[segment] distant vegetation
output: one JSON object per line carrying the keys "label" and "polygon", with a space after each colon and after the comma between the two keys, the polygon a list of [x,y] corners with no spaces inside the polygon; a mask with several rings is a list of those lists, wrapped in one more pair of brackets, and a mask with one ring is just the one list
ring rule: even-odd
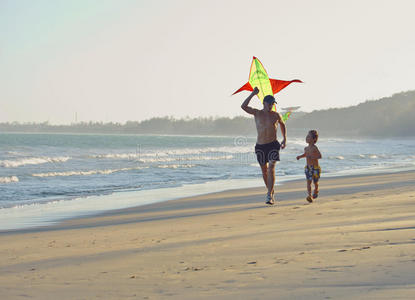
{"label": "distant vegetation", "polygon": [[335,135],[344,134],[350,136],[377,137],[391,137],[395,136],[400,137],[411,136],[415,136],[415,91],[409,91],[396,94],[392,96],[373,101],[367,101],[356,106],[345,108],[338,108],[318,111],[314,111],[292,121],[289,126],[296,128],[315,128],[326,133],[326,135]]}
{"label": "distant vegetation", "polygon": [[124,124],[118,123],[84,122],[68,125],[52,125],[47,122],[41,123],[0,123],[0,131],[5,132],[41,132],[64,133],[112,133],[135,134],[179,134],[202,135],[231,135],[235,134],[248,135],[255,133],[255,125],[252,119],[244,117],[226,118],[195,118],[177,119],[170,117],[158,117],[142,121],[128,121]]}
{"label": "distant vegetation", "polygon": [[[316,111],[310,113],[294,112],[287,122],[288,132],[292,135],[303,135],[308,129],[316,129],[326,136],[395,137],[415,137],[415,91],[401,93],[374,101],[367,101],[356,106]],[[67,125],[52,125],[47,122],[41,123],[0,123],[0,132],[40,132],[63,133],[100,133],[133,134],[182,134],[205,135],[255,135],[255,125],[252,117],[218,118],[193,118],[177,119],[170,117],[159,117],[139,122],[135,121],[129,121],[124,124],[118,123],[84,122]]]}

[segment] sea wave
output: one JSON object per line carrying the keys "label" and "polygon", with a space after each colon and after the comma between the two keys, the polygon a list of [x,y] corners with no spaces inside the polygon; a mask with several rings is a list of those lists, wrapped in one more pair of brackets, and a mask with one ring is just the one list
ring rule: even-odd
{"label": "sea wave", "polygon": [[17,176],[10,176],[8,177],[0,177],[0,183],[6,183],[19,182],[19,180]]}
{"label": "sea wave", "polygon": [[139,159],[151,157],[156,158],[162,157],[177,156],[197,155],[202,154],[202,155],[210,153],[215,154],[232,154],[249,153],[253,152],[253,144],[248,146],[235,146],[233,147],[229,146],[217,147],[195,148],[174,149],[164,150],[157,150],[157,152],[148,152],[126,153],[113,153],[99,154],[89,155],[88,158],[107,159]]}
{"label": "sea wave", "polygon": [[159,158],[142,158],[137,160],[137,162],[144,163],[155,163],[164,162],[185,161],[196,161],[217,160],[229,160],[235,158],[231,155],[220,155],[216,156],[181,156],[177,157]]}
{"label": "sea wave", "polygon": [[106,154],[99,154],[87,156],[90,158],[105,159],[127,159],[131,160],[138,159],[142,157],[150,157],[167,156],[167,154],[161,153],[110,153]]}
{"label": "sea wave", "polygon": [[79,171],[73,171],[57,172],[37,173],[32,174],[32,176],[37,177],[47,177],[66,176],[77,176],[94,175],[98,174],[105,175],[111,174],[116,172],[120,172],[134,170],[138,170],[147,168],[149,167],[133,167],[131,168],[110,169],[99,170]]}
{"label": "sea wave", "polygon": [[29,158],[24,158],[16,160],[0,160],[0,166],[4,167],[9,168],[17,167],[25,165],[34,165],[48,163],[57,163],[69,161],[70,157],[31,157]]}
{"label": "sea wave", "polygon": [[195,148],[173,149],[161,152],[170,155],[191,155],[195,154],[216,153],[231,153],[229,154],[243,153],[252,152],[253,150],[254,145],[246,145],[242,146],[227,146],[215,147]]}
{"label": "sea wave", "polygon": [[14,151],[7,151],[6,154],[9,155],[20,156],[25,155],[25,153]]}
{"label": "sea wave", "polygon": [[195,164],[168,164],[164,165],[159,165],[156,167],[161,168],[169,168],[173,169],[182,168],[192,168],[196,166]]}
{"label": "sea wave", "polygon": [[227,160],[235,158],[231,155],[214,155],[206,156],[202,155],[196,156],[189,156],[181,154],[182,155],[172,156],[169,157],[164,153],[160,155],[156,154],[151,156],[150,155],[122,154],[110,154],[93,156],[97,158],[128,159],[133,160],[140,163],[157,163],[164,162],[185,161],[189,161],[212,160]]}

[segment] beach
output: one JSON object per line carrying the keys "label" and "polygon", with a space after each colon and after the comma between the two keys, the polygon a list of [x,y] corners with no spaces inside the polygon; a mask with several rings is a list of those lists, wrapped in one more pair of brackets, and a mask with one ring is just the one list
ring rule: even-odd
{"label": "beach", "polygon": [[269,207],[264,204],[264,188],[238,189],[108,212],[97,216],[70,219],[52,226],[4,232],[0,233],[0,291],[3,299],[206,299],[411,299],[415,293],[415,281],[413,275],[415,264],[415,172],[401,172],[389,174],[322,178],[320,196],[312,205],[305,202],[305,184],[303,180],[287,182],[277,188],[278,205]]}

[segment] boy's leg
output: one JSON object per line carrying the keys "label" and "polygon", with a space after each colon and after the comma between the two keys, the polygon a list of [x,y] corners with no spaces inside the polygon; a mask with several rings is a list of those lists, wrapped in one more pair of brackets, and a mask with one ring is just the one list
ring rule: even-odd
{"label": "boy's leg", "polygon": [[306,201],[312,202],[312,199],[311,195],[312,187],[311,188],[312,181],[307,179],[307,189],[308,195],[306,199],[308,200]]}
{"label": "boy's leg", "polygon": [[313,170],[313,175],[314,189],[313,198],[317,198],[318,197],[319,189],[319,182],[321,170],[320,167],[318,167]]}
{"label": "boy's leg", "polygon": [[312,190],[311,183],[313,182],[311,180],[307,180],[307,191],[309,196],[311,196]]}
{"label": "boy's leg", "polygon": [[313,198],[317,198],[318,197],[319,189],[319,185],[318,181],[314,181],[314,189]]}

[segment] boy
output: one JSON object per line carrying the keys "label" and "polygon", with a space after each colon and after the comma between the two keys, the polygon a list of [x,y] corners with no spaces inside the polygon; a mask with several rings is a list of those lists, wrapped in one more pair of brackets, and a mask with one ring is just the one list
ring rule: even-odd
{"label": "boy", "polygon": [[[318,132],[315,130],[310,130],[306,137],[306,141],[309,145],[304,148],[304,152],[301,156],[297,156],[297,161],[301,158],[306,157],[305,175],[306,175],[308,196],[307,196],[306,200],[311,203],[314,199],[318,197],[319,188],[318,183],[320,177],[321,169],[318,160],[322,158],[321,154],[319,150],[315,144],[318,139]],[[312,180],[314,183],[314,192],[311,197],[311,186]]]}

